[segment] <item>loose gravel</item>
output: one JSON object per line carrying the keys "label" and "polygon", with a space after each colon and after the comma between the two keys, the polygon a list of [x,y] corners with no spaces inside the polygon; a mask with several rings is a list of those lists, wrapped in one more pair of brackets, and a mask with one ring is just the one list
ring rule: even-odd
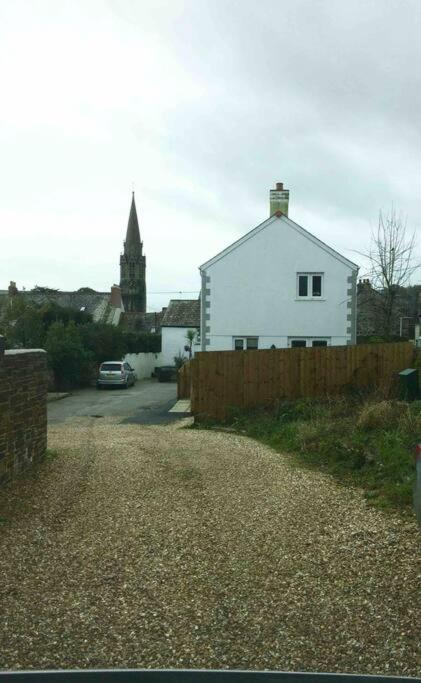
{"label": "loose gravel", "polygon": [[43,464],[35,474],[1,489],[0,511],[0,669],[121,667],[192,668],[237,668],[419,675],[421,670],[420,534],[413,520],[368,508],[361,493],[341,486],[325,474],[298,468],[291,457],[280,455],[246,437],[224,433],[182,429],[185,422],[164,426],[121,425],[114,419],[82,418],[50,428],[50,445],[59,455]]}

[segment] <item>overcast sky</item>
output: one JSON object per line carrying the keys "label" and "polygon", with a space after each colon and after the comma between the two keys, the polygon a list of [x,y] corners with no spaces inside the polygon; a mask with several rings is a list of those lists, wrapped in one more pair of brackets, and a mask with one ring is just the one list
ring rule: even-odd
{"label": "overcast sky", "polygon": [[168,291],[194,292],[199,289],[198,266],[269,216],[269,188],[281,180],[290,191],[290,217],[355,262],[362,262],[353,250],[365,250],[379,210],[394,205],[408,217],[408,225],[421,236],[421,2],[417,0],[99,0],[0,0],[0,290],[14,280],[19,288],[40,285],[66,290],[87,286],[103,291],[119,279],[119,261],[134,187],[147,265],[148,310],[158,310],[169,301]]}

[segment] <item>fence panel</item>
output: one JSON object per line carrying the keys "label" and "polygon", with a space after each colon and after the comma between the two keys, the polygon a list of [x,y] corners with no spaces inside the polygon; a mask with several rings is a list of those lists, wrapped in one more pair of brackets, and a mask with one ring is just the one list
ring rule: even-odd
{"label": "fence panel", "polygon": [[277,400],[292,400],[300,398],[339,394],[351,389],[376,389],[389,396],[396,378],[396,373],[412,364],[415,349],[411,343],[372,344],[349,346],[240,351],[201,352],[197,354],[194,360],[184,366],[179,374],[179,398],[186,398],[191,394],[193,415],[224,419],[232,408],[249,408],[273,404]]}
{"label": "fence panel", "polygon": [[190,398],[191,384],[191,361],[186,363],[178,370],[177,377],[177,397],[180,401],[180,399],[186,399]]}

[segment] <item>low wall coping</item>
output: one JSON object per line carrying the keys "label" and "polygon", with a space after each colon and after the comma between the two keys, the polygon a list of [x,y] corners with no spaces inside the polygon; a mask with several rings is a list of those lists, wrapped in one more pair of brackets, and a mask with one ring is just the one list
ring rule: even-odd
{"label": "low wall coping", "polygon": [[9,349],[4,351],[5,355],[20,355],[34,353],[40,353],[44,354],[47,352],[43,349]]}

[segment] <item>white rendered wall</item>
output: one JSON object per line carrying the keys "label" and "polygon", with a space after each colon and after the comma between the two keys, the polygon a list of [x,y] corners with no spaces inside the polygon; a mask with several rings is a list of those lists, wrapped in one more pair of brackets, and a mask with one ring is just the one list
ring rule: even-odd
{"label": "white rendered wall", "polygon": [[[202,330],[202,338],[210,339],[210,345],[206,344],[206,350],[232,349],[234,336],[259,336],[259,348],[269,348],[273,343],[277,348],[288,347],[288,337],[329,338],[331,346],[345,344],[350,339],[347,303],[350,299],[348,278],[353,272],[350,267],[293,228],[285,219],[274,219],[261,231],[206,268],[206,289],[204,314],[210,317],[204,323],[211,331]],[[299,299],[297,295],[297,275],[299,273],[323,273],[323,295],[320,299],[312,300]]]}
{"label": "white rendered wall", "polygon": [[[206,350],[210,351],[225,350],[234,350],[233,338],[243,335],[234,335],[230,336],[226,335],[217,335],[208,334],[208,339],[210,335],[211,346],[207,346]],[[259,336],[258,345],[258,349],[270,349],[273,345],[276,348],[288,348],[290,345],[288,336],[271,336],[271,337],[259,335],[246,335],[249,336]],[[321,338],[326,339],[328,346],[346,345],[348,336],[329,337],[324,334]],[[311,346],[311,340],[315,338],[320,338],[314,335],[307,338],[308,342],[308,346]],[[303,335],[293,335],[294,338],[303,338]]]}
{"label": "white rendered wall", "polygon": [[[174,357],[180,354],[186,358],[188,358],[188,353],[183,349],[188,343],[186,337],[187,331],[195,328],[189,327],[162,327],[161,331],[162,339],[162,349],[160,365],[174,365]],[[197,344],[193,344],[192,351],[192,356],[194,356],[195,349],[201,350]]]}
{"label": "white rendered wall", "polygon": [[139,353],[137,354],[126,354],[123,360],[124,362],[128,362],[130,366],[134,369],[137,375],[138,379],[143,379],[150,378],[153,372],[155,367],[159,367],[161,364],[161,353]]}
{"label": "white rendered wall", "polygon": [[109,323],[114,325],[116,326],[119,324],[120,318],[123,312],[124,311],[120,308],[114,308],[112,312],[111,318],[109,322]]}

